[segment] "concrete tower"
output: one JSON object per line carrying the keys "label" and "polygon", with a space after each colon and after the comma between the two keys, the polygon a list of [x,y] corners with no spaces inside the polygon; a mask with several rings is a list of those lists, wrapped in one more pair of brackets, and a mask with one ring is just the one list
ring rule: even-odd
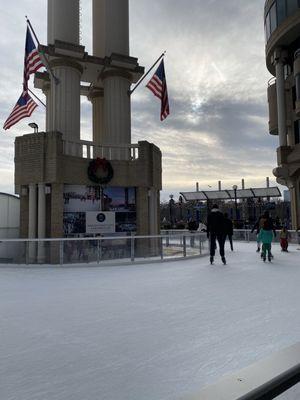
{"label": "concrete tower", "polygon": [[[31,238],[60,237],[71,235],[87,235],[91,233],[87,228],[90,213],[106,212],[115,214],[116,220],[114,227],[116,233],[128,234],[130,225],[136,227],[136,233],[143,235],[159,233],[159,192],[161,188],[161,152],[156,146],[145,141],[135,144],[131,144],[131,113],[129,92],[131,84],[136,83],[144,73],[144,68],[139,66],[137,58],[131,57],[129,53],[129,11],[128,0],[93,0],[93,54],[89,55],[79,41],[79,0],[48,0],[48,45],[40,45],[40,51],[44,53],[52,70],[35,73],[35,87],[41,89],[46,95],[47,108],[46,115],[46,132],[26,135],[17,138],[15,144],[15,174],[16,192],[21,194],[21,221],[20,226],[21,236]],[[85,141],[80,139],[80,96],[85,96],[91,101],[93,109],[93,141]],[[57,260],[57,252],[48,250],[41,246],[32,246],[30,259],[44,260],[47,255]],[[124,205],[118,209],[112,205],[103,206],[105,198],[117,199],[120,192],[125,194]],[[81,219],[79,232],[68,232],[65,220]],[[107,164],[113,172],[108,179],[104,180],[100,177],[108,172]],[[70,210],[67,205],[70,195],[76,205]],[[92,197],[95,201],[86,206]],[[98,175],[92,177],[91,170]],[[103,192],[110,191],[110,197]]]}
{"label": "concrete tower", "polygon": [[278,135],[279,139],[279,146],[277,150],[277,155],[278,167],[274,169],[273,173],[277,178],[277,182],[281,184],[289,187],[291,193],[292,223],[295,229],[300,226],[300,104],[300,5],[299,1],[291,0],[266,0],[265,5],[264,17],[265,23],[266,47],[266,64],[269,72],[275,77],[269,81],[268,90],[269,112],[269,132],[274,135]]}

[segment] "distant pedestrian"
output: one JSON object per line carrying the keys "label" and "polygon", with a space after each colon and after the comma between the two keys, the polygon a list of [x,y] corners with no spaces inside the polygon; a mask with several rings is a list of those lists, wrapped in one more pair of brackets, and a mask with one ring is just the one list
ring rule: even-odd
{"label": "distant pedestrian", "polygon": [[281,231],[280,232],[280,243],[282,251],[287,252],[288,252],[288,246],[289,232],[286,228],[287,227],[283,227]]}
{"label": "distant pedestrian", "polygon": [[211,212],[208,216],[207,223],[207,236],[210,240],[210,263],[213,264],[214,260],[215,253],[216,247],[216,241],[218,241],[219,246],[219,250],[222,261],[225,266],[226,262],[224,246],[225,244],[224,219],[224,215],[219,209],[218,205],[213,205]]}
{"label": "distant pedestrian", "polygon": [[224,213],[224,226],[225,242],[227,237],[228,237],[230,245],[231,251],[233,251],[233,239],[232,241],[233,233],[233,224],[231,219],[229,218],[228,213]]}
{"label": "distant pedestrian", "polygon": [[273,226],[270,222],[270,219],[265,219],[263,225],[263,226],[260,230],[258,236],[259,241],[262,242],[262,254],[261,254],[263,261],[266,261],[266,257],[268,256],[268,260],[270,263],[273,257],[271,251],[271,244],[274,236],[273,231]]}

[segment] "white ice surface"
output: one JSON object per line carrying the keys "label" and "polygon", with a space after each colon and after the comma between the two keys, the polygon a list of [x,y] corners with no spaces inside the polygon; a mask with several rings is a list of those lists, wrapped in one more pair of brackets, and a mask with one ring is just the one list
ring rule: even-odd
{"label": "white ice surface", "polygon": [[[282,253],[274,246],[274,262],[264,264],[255,252],[255,243],[249,244],[236,244],[236,251],[228,254],[228,266],[222,266],[218,256],[214,266],[208,265],[208,258],[166,263],[117,267],[47,268],[0,268],[0,400],[175,400],[197,391],[207,384],[214,383],[223,375],[249,365],[280,349],[300,341],[300,251],[291,245],[290,254]],[[299,398],[296,394],[292,397],[287,394],[282,398]]]}

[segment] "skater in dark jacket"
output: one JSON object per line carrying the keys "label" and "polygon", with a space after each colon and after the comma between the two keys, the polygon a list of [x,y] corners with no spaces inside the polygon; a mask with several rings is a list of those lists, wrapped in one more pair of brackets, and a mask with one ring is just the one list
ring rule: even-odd
{"label": "skater in dark jacket", "polygon": [[228,238],[230,243],[231,251],[233,251],[233,239],[232,241],[233,233],[233,224],[231,219],[229,218],[227,213],[225,213],[224,216],[224,226],[225,242],[228,235]]}
{"label": "skater in dark jacket", "polygon": [[218,241],[220,254],[223,264],[226,264],[225,253],[224,249],[225,241],[224,221],[224,217],[223,213],[219,210],[218,205],[214,205],[208,217],[207,222],[207,236],[210,240],[210,259],[211,265],[214,261],[215,252],[216,246],[216,240]]}

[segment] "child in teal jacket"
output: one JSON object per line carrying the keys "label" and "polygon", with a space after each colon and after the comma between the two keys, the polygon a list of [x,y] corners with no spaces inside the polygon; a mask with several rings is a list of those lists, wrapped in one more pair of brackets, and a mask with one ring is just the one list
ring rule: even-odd
{"label": "child in teal jacket", "polygon": [[268,253],[268,261],[271,261],[272,257],[271,250],[271,245],[273,238],[273,233],[271,229],[266,229],[262,228],[259,233],[258,238],[261,243],[262,241],[262,255],[263,261],[266,261],[266,253]]}

